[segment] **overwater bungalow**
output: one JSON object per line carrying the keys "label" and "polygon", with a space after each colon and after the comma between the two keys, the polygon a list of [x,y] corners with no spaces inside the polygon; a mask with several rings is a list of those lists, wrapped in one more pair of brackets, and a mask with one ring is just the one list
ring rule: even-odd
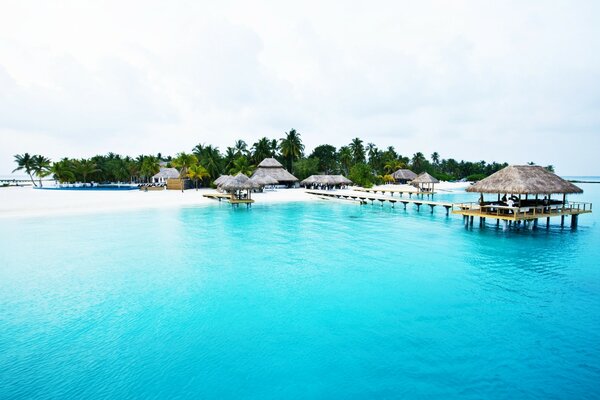
{"label": "overwater bungalow", "polygon": [[[484,222],[486,218],[492,218],[498,221],[503,220],[510,223],[532,222],[535,227],[539,218],[547,218],[548,225],[551,217],[560,216],[563,226],[565,216],[572,215],[571,226],[576,227],[578,215],[592,212],[592,204],[588,203],[567,201],[567,195],[583,193],[582,189],[540,166],[521,165],[509,166],[470,186],[466,191],[480,194],[479,201],[472,203],[461,203],[453,213],[463,215],[466,222],[472,224],[474,217],[480,217]],[[491,199],[485,198],[493,195]]]}
{"label": "overwater bungalow", "polygon": [[260,177],[269,176],[277,180],[277,185],[283,185],[289,187],[295,186],[299,180],[293,175],[285,169],[284,169],[283,165],[273,158],[265,158],[258,166],[255,172],[253,173],[252,178],[256,177]]}
{"label": "overwater bungalow", "polygon": [[393,179],[394,177],[395,183],[402,184],[406,184],[413,180],[417,177],[417,174],[412,171],[408,169],[399,169],[392,174]]}
{"label": "overwater bungalow", "polygon": [[423,172],[411,181],[411,184],[419,189],[420,192],[424,192],[433,193],[435,184],[440,181],[426,172]]}

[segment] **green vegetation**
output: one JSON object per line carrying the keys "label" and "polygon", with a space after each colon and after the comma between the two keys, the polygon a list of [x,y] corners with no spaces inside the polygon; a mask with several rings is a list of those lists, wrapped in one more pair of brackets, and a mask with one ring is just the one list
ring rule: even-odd
{"label": "green vegetation", "polygon": [[[42,185],[42,178],[49,176],[62,183],[77,182],[131,182],[140,183],[149,182],[152,176],[158,172],[162,166],[178,168],[181,179],[190,178],[197,184],[210,185],[220,174],[235,174],[240,172],[250,175],[264,158],[271,157],[278,159],[286,168],[301,180],[313,174],[343,174],[358,184],[364,186],[393,181],[391,174],[400,168],[408,168],[416,173],[427,172],[441,180],[479,180],[505,167],[507,163],[458,161],[451,158],[445,159],[436,151],[428,159],[421,151],[409,156],[400,155],[392,146],[380,150],[373,142],[365,145],[362,139],[354,138],[346,145],[339,148],[329,144],[322,144],[314,148],[310,154],[304,155],[305,148],[300,133],[292,129],[278,139],[263,137],[251,145],[242,140],[238,140],[223,152],[213,145],[199,144],[189,153],[182,152],[173,157],[160,155],[141,155],[136,158],[110,153],[85,159],[72,159],[66,158],[53,162],[44,156],[25,153],[14,157],[18,167],[12,172],[23,171],[28,174],[34,186]],[[546,166],[549,170],[553,171],[553,166]]]}

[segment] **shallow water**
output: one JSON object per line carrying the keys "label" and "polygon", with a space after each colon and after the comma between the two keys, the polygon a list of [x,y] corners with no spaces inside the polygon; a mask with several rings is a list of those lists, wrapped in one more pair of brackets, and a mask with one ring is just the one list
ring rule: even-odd
{"label": "shallow water", "polygon": [[[541,228],[503,231],[492,224],[465,230],[460,217],[445,217],[443,208],[435,211],[369,206],[326,201],[315,203],[256,205],[251,209],[216,206],[67,217],[3,219],[0,226],[0,398],[374,398],[595,398],[600,396],[600,235],[597,214],[580,216],[579,229]],[[600,202],[600,185],[581,185],[587,193],[571,199]],[[473,195],[437,195],[438,200],[473,199]]]}

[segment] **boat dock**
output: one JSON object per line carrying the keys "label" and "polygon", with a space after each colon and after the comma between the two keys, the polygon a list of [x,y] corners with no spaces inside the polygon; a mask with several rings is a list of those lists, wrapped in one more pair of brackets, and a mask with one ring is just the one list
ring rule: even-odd
{"label": "boat dock", "polygon": [[407,204],[414,204],[417,208],[418,211],[422,205],[429,206],[432,213],[436,206],[440,206],[446,208],[446,215],[448,215],[453,208],[454,203],[430,201],[431,200],[401,198],[390,196],[366,193],[362,193],[363,191],[342,192],[321,190],[307,190],[306,193],[326,198],[332,198],[356,201],[362,204],[368,204],[369,200],[373,204],[377,201],[379,201],[382,207],[388,201],[394,209],[396,203],[401,203],[406,210]]}

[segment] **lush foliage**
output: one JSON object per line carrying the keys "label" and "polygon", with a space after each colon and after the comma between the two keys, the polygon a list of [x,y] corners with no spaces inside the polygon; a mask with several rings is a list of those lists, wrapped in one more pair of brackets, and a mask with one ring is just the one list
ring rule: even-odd
{"label": "lush foliage", "polygon": [[338,148],[329,144],[318,145],[305,157],[305,148],[300,133],[292,129],[278,139],[263,137],[250,145],[243,140],[238,140],[222,152],[216,146],[202,143],[194,147],[190,153],[182,152],[173,157],[160,155],[143,155],[133,158],[112,153],[92,157],[88,159],[74,159],[64,158],[53,163],[46,157],[26,153],[14,156],[18,167],[14,170],[27,173],[35,185],[42,185],[42,177],[51,176],[59,182],[147,182],[163,167],[173,167],[178,169],[182,179],[186,177],[209,186],[220,174],[234,174],[241,172],[250,175],[264,158],[272,157],[277,159],[291,172],[301,180],[313,174],[343,174],[358,184],[365,186],[392,181],[392,175],[397,169],[408,168],[416,173],[427,172],[441,180],[456,180],[464,178],[471,180],[481,179],[505,167],[506,163],[480,161],[474,162],[444,158],[436,151],[428,157],[420,151],[408,156],[401,155],[391,146],[380,149],[373,143],[365,143],[361,138],[354,138],[348,144]]}

